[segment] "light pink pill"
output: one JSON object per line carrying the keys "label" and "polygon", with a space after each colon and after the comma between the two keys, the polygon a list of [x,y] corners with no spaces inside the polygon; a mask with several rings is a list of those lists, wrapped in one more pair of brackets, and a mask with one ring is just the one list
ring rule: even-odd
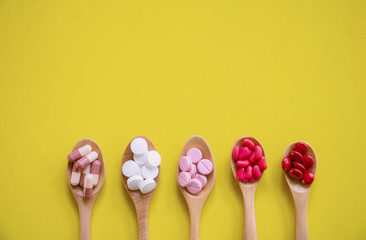
{"label": "light pink pill", "polygon": [[192,181],[191,182],[187,187],[187,189],[190,193],[195,194],[199,193],[202,189],[202,185],[200,181],[198,179],[194,178],[190,180]]}
{"label": "light pink pill", "polygon": [[233,150],[232,155],[233,160],[238,160],[239,154],[239,146],[235,146]]}
{"label": "light pink pill", "polygon": [[76,162],[77,167],[81,169],[82,169],[86,166],[91,163],[98,158],[98,153],[94,151],[91,152],[77,161]]}
{"label": "light pink pill", "polygon": [[260,159],[262,156],[263,152],[261,146],[257,145],[256,145],[254,149],[255,155],[255,159]]}
{"label": "light pink pill", "polygon": [[253,167],[249,165],[246,169],[246,175],[247,179],[251,179],[253,175],[252,168]]}
{"label": "light pink pill", "polygon": [[195,164],[192,164],[191,170],[189,172],[192,178],[197,172],[197,168]]}
{"label": "light pink pill", "polygon": [[250,155],[251,154],[251,150],[247,147],[241,147],[239,155],[239,160],[244,160],[248,159],[248,158]]}
{"label": "light pink pill", "polygon": [[191,170],[192,165],[192,161],[190,157],[186,156],[182,156],[179,160],[179,166],[181,170],[182,171],[186,172]]}
{"label": "light pink pill", "polygon": [[203,175],[207,175],[211,173],[213,169],[213,165],[211,161],[207,159],[202,159],[202,160],[198,162],[197,166],[198,172],[202,174]]}
{"label": "light pink pill", "polygon": [[96,160],[92,163],[90,173],[93,177],[94,181],[93,179],[93,185],[96,186],[98,182],[99,178],[100,170],[101,166],[101,162],[98,160]]}
{"label": "light pink pill", "polygon": [[203,175],[200,174],[196,174],[194,177],[194,178],[199,180],[201,183],[203,188],[207,183],[207,177]]}
{"label": "light pink pill", "polygon": [[81,158],[81,157],[86,155],[92,151],[92,147],[89,145],[84,145],[84,146],[72,152],[68,155],[68,158],[67,156],[69,162],[73,162],[78,159]]}
{"label": "light pink pill", "polygon": [[252,151],[251,155],[249,157],[249,161],[252,163],[256,162],[255,161],[255,151]]}
{"label": "light pink pill", "polygon": [[255,145],[253,141],[249,139],[244,139],[243,142],[243,146],[248,147],[251,151],[255,146]]}
{"label": "light pink pill", "polygon": [[254,165],[252,172],[253,170],[253,174],[256,179],[260,179],[262,175],[261,171],[258,165]]}
{"label": "light pink pill", "polygon": [[191,175],[187,172],[181,172],[178,177],[178,181],[180,186],[183,187],[184,187],[188,186],[191,182]]}
{"label": "light pink pill", "polygon": [[190,157],[193,163],[198,163],[202,158],[202,152],[197,148],[192,148],[188,150],[187,155],[188,156]]}

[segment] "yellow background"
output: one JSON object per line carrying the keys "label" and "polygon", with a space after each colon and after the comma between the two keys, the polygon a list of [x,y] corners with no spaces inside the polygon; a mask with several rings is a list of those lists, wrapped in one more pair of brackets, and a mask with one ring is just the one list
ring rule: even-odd
{"label": "yellow background", "polygon": [[134,208],[121,182],[120,162],[126,145],[135,135],[144,134],[153,141],[163,158],[160,181],[151,203],[149,213],[149,239],[189,239],[189,221],[187,207],[177,187],[175,175],[178,156],[186,140],[192,135],[201,134],[211,146],[217,170],[216,184],[204,207],[201,220],[201,239],[242,239],[243,212],[242,197],[230,170],[230,153],[233,142],[242,135],[253,135],[261,141],[267,154],[268,168],[259,184],[255,199],[258,239],[293,239],[295,218],[293,201],[281,170],[281,156],[287,145],[298,140],[308,141],[318,153],[318,169],[309,199],[308,218],[310,239],[366,239],[365,121],[366,85],[366,1],[244,1],[240,0],[220,1],[69,1],[40,0],[36,1],[20,1],[0,0],[0,140],[1,162],[0,185],[0,239],[79,239],[78,211],[66,181],[66,156],[80,138],[91,137],[101,146],[106,166],[106,181],[92,213],[92,239],[137,239],[137,226]]}

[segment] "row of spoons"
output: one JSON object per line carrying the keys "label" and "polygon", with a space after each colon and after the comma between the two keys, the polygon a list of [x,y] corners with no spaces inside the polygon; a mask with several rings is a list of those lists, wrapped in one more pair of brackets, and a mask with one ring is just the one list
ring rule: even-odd
{"label": "row of spoons", "polygon": [[[78,205],[80,220],[80,236],[81,240],[90,240],[90,224],[91,212],[95,201],[104,183],[105,177],[105,169],[103,156],[97,143],[91,139],[85,138],[75,144],[73,151],[87,144],[91,145],[94,151],[98,153],[101,166],[99,180],[98,184],[93,190],[92,196],[88,198],[83,197],[83,192],[81,188],[70,184],[72,164],[68,164],[67,171],[67,175],[69,186]],[[178,184],[178,186],[187,203],[190,216],[190,240],[199,240],[199,225],[201,212],[202,208],[214,185],[216,177],[216,173],[215,166],[212,173],[207,176],[207,184],[198,194],[194,195],[189,192]],[[299,182],[292,179],[285,173],[285,177],[293,196],[296,212],[296,240],[305,240],[309,238],[307,224],[307,203],[311,185],[303,185]],[[259,179],[252,182],[245,183],[237,181],[242,192],[244,203],[244,240],[257,240],[255,213],[254,208],[254,198]],[[122,173],[123,183],[135,206],[137,217],[139,233],[139,239],[144,240],[148,239],[148,209],[151,198],[155,190],[143,195],[140,191],[131,191],[127,186],[127,178]],[[212,152],[206,140],[200,136],[192,136],[185,144],[181,152],[179,157],[184,156],[190,148],[197,148],[201,150],[204,158],[210,160],[214,167],[214,163]],[[130,146],[133,138],[126,148],[122,158],[122,166],[127,161],[134,158]],[[264,148],[256,138],[249,136],[244,136],[235,141],[233,148],[240,145],[244,138],[250,139],[257,145],[261,146],[263,150],[263,156],[265,156]],[[314,161],[313,170],[315,174],[317,164],[316,155],[312,147],[308,143],[309,149],[309,154],[313,157]],[[134,138],[144,138],[148,144],[148,151],[156,150],[154,145],[146,136],[138,136]],[[234,161],[231,161],[231,167],[236,180],[236,167]],[[286,157],[293,147],[293,143],[283,152]],[[160,177],[160,165],[159,167],[159,175],[154,179],[157,184]],[[177,167],[177,180],[179,173],[179,167]]]}

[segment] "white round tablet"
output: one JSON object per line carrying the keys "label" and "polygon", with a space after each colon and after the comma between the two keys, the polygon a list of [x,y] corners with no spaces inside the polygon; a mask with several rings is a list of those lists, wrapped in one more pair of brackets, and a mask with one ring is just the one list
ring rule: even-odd
{"label": "white round tablet", "polygon": [[134,176],[129,177],[127,181],[127,185],[130,190],[139,190],[140,185],[143,181],[143,180],[142,176],[138,175],[134,175]]}
{"label": "white round tablet", "polygon": [[133,160],[128,160],[123,164],[122,171],[123,175],[127,176],[125,177],[130,177],[134,175],[140,175],[141,173],[141,171],[139,165]]}
{"label": "white round tablet", "polygon": [[147,155],[146,164],[147,166],[152,168],[153,167],[158,167],[160,165],[161,161],[161,157],[159,153],[157,151],[153,150],[151,151],[149,151]]}
{"label": "white round tablet", "polygon": [[148,148],[147,143],[143,138],[135,138],[131,143],[130,147],[132,152],[137,155],[142,154],[146,152]]}
{"label": "white round tablet", "polygon": [[145,165],[148,154],[147,150],[145,153],[139,155],[135,154],[134,155],[134,159],[136,163],[140,165],[140,166]]}
{"label": "white round tablet", "polygon": [[150,192],[154,190],[156,187],[156,182],[151,178],[149,178],[145,180],[140,184],[140,189],[141,193],[145,194]]}
{"label": "white round tablet", "polygon": [[147,167],[146,165],[142,167],[141,172],[143,178],[148,179],[146,178],[151,178],[153,179],[158,175],[159,171],[158,167],[152,167],[154,168]]}

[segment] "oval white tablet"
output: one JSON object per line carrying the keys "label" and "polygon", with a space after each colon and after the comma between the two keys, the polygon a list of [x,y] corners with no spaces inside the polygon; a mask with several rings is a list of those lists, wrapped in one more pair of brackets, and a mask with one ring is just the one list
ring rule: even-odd
{"label": "oval white tablet", "polygon": [[149,178],[145,180],[140,184],[140,189],[141,193],[145,194],[150,192],[154,190],[156,187],[156,183],[153,179]]}
{"label": "oval white tablet", "polygon": [[161,161],[161,157],[159,153],[157,151],[153,150],[151,151],[149,151],[147,155],[146,161],[146,165],[149,167],[153,168],[154,167],[158,167],[160,165]]}
{"label": "oval white tablet", "polygon": [[123,164],[122,171],[123,175],[127,176],[125,177],[130,177],[134,175],[140,175],[141,173],[141,171],[139,165],[133,160],[128,160]]}
{"label": "oval white tablet", "polygon": [[141,170],[141,174],[145,179],[150,178],[154,179],[157,175],[158,175],[159,171],[158,167],[154,167],[152,168],[145,166],[143,166]]}
{"label": "oval white tablet", "polygon": [[143,181],[143,180],[142,176],[138,175],[134,175],[134,176],[129,177],[127,181],[127,185],[130,190],[139,190],[140,186],[140,185]]}
{"label": "oval white tablet", "polygon": [[135,138],[131,143],[130,148],[131,146],[131,150],[134,154],[138,155],[142,154],[146,152],[148,147],[147,144],[147,142],[142,138]]}
{"label": "oval white tablet", "polygon": [[148,153],[147,151],[144,153],[139,155],[135,154],[134,155],[134,160],[137,161],[135,162],[141,166],[145,164],[146,163],[147,155],[148,157]]}

